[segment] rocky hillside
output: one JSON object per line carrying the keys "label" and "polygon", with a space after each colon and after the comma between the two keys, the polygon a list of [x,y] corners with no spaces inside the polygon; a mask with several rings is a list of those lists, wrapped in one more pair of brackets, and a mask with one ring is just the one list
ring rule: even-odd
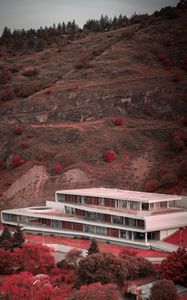
{"label": "rocky hillside", "polygon": [[187,98],[187,10],[178,10],[174,18],[151,17],[145,22],[114,30],[96,33],[85,33],[77,40],[62,38],[38,52],[25,51],[13,53],[0,46],[0,187],[0,208],[34,205],[54,199],[54,191],[58,189],[95,186],[99,186],[182,194],[187,194],[187,147]]}

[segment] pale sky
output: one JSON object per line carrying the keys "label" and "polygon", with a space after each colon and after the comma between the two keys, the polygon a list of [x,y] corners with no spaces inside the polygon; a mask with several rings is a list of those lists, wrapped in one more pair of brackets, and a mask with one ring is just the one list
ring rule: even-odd
{"label": "pale sky", "polygon": [[53,23],[59,23],[70,21],[74,19],[79,26],[82,27],[88,19],[94,18],[95,19],[100,19],[101,14],[106,15],[106,14],[110,17],[117,16],[121,13],[129,17],[135,12],[138,13],[147,13],[149,14],[166,6],[175,6],[180,0],[0,0],[0,35],[4,27],[7,26],[12,29],[23,29],[38,28],[41,26],[52,26]]}

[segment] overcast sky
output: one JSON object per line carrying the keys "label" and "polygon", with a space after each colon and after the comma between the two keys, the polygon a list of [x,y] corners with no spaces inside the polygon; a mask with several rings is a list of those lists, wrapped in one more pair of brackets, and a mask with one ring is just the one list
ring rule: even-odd
{"label": "overcast sky", "polygon": [[41,26],[50,26],[54,23],[64,22],[75,20],[78,25],[81,26],[90,18],[100,19],[101,14],[106,14],[110,17],[117,16],[121,13],[130,17],[134,12],[139,13],[151,13],[165,6],[175,6],[180,0],[0,0],[0,35],[5,25],[12,29],[21,29],[38,28]]}

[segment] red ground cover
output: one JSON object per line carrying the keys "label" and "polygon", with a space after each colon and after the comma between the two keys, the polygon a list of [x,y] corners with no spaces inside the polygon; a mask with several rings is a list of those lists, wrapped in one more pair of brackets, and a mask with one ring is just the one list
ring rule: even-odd
{"label": "red ground cover", "polygon": [[[49,244],[59,244],[77,248],[86,249],[89,247],[90,241],[88,240],[78,239],[74,239],[70,238],[53,236],[45,235],[44,236],[40,235],[29,234],[25,234],[25,238],[30,241],[41,243],[43,242]],[[108,252],[110,252],[116,255],[118,255],[122,250],[129,249],[129,247],[125,247],[125,246],[111,244],[100,242],[98,242],[98,245],[101,251]],[[162,257],[166,254],[160,251],[151,250],[135,249],[139,255],[146,257]]]}
{"label": "red ground cover", "polygon": [[177,232],[170,236],[165,239],[164,241],[172,244],[182,246],[187,247],[187,228],[183,228],[185,229],[179,230]]}

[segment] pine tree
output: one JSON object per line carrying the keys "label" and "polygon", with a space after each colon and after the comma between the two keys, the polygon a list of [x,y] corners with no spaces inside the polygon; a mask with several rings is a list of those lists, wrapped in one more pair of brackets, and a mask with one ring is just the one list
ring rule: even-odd
{"label": "pine tree", "polygon": [[18,225],[15,232],[14,233],[12,239],[12,244],[13,248],[22,248],[22,246],[25,241],[25,239],[21,229],[19,225]]}
{"label": "pine tree", "polygon": [[88,250],[88,255],[95,254],[95,253],[99,253],[99,249],[97,243],[95,239],[92,239],[90,245],[90,246]]}
{"label": "pine tree", "polygon": [[12,236],[7,226],[4,226],[4,228],[1,235],[0,236],[0,247],[5,249],[6,250],[11,249],[12,245]]}

